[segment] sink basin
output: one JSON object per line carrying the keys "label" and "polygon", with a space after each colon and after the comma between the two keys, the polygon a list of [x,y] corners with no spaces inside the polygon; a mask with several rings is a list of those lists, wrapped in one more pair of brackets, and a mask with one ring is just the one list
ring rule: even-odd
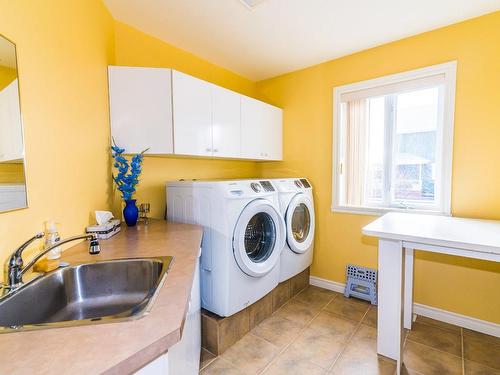
{"label": "sink basin", "polygon": [[26,284],[20,288],[0,298],[0,333],[16,332],[22,330],[30,330],[112,322],[139,318],[148,313],[160,288],[163,283],[173,257],[151,257],[101,261],[89,263],[75,264],[52,271]]}

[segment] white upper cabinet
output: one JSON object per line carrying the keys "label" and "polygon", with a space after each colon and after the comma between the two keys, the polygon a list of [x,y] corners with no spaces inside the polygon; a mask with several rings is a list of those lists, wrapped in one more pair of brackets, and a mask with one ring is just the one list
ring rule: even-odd
{"label": "white upper cabinet", "polygon": [[261,159],[265,158],[264,151],[263,152],[265,139],[264,135],[263,114],[261,102],[252,98],[241,96],[241,143],[242,147],[241,152],[243,157],[254,159]]}
{"label": "white upper cabinet", "polygon": [[112,135],[118,145],[126,149],[126,153],[138,153],[149,148],[147,153],[154,154],[173,154],[172,110],[171,69],[158,68],[146,68],[109,66],[109,83],[110,115]]}
{"label": "white upper cabinet", "polygon": [[172,82],[173,94],[174,149],[176,154],[202,156],[211,156],[213,151],[212,140],[212,93],[211,84],[207,82],[193,77],[177,71],[173,71],[173,80]]}
{"label": "white upper cabinet", "polygon": [[157,68],[117,67],[111,66],[109,72],[110,106],[112,134],[118,145],[125,148],[127,153],[136,153],[148,148],[150,154],[169,154],[266,160],[282,160],[282,110],[266,103],[244,96],[232,91],[174,70]]}
{"label": "white upper cabinet", "polygon": [[271,160],[282,160],[282,141],[283,137],[282,133],[283,111],[279,108],[262,102],[263,108],[263,131],[267,134],[266,138],[264,154],[265,152],[265,158]]}
{"label": "white upper cabinet", "polygon": [[12,161],[24,158],[23,145],[23,135],[19,101],[18,80],[16,79],[0,91],[0,162],[5,161]]}
{"label": "white upper cabinet", "polygon": [[234,92],[212,84],[212,124],[213,146],[213,156],[237,158],[241,157],[241,96]]}
{"label": "white upper cabinet", "polygon": [[268,104],[246,96],[241,96],[241,135],[242,157],[246,158],[268,160],[282,160],[282,110]]}

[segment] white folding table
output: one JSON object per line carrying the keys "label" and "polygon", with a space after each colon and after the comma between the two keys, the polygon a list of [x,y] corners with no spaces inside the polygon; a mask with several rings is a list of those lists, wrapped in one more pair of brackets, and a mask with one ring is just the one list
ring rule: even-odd
{"label": "white folding table", "polygon": [[362,229],[363,234],[379,238],[378,268],[378,308],[377,353],[397,361],[398,375],[400,374],[402,364],[403,328],[411,329],[413,310],[413,281],[414,249],[496,262],[500,262],[500,221],[471,219],[421,214],[395,213],[388,213],[369,224]]}

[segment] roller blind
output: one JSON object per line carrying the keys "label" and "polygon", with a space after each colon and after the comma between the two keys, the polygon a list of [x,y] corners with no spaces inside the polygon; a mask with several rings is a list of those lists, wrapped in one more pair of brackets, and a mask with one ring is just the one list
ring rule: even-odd
{"label": "roller blind", "polygon": [[433,75],[389,84],[360,89],[342,93],[340,97],[341,102],[347,102],[358,101],[364,99],[397,93],[401,93],[438,86],[445,83],[445,73]]}

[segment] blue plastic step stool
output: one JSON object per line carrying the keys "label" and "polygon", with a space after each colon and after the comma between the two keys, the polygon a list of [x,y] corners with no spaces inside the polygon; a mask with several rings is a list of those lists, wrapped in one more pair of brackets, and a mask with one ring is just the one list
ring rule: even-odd
{"label": "blue plastic step stool", "polygon": [[347,280],[344,295],[346,297],[352,296],[369,301],[374,305],[377,305],[377,272],[376,270],[360,266],[352,265],[347,265],[346,272]]}

